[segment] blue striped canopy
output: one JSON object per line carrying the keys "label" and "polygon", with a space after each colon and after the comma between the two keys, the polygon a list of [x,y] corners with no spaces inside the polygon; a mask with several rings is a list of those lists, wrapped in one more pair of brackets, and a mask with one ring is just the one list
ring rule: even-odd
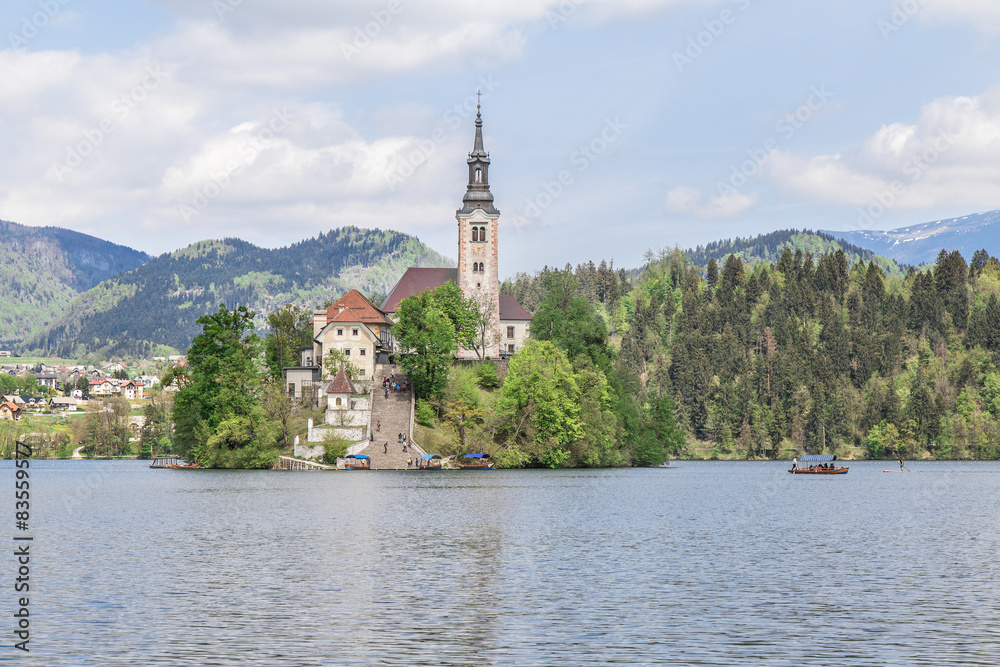
{"label": "blue striped canopy", "polygon": [[831,462],[837,460],[836,455],[804,455],[798,458],[800,462]]}
{"label": "blue striped canopy", "polygon": [[429,454],[425,454],[420,457],[420,458],[424,460],[433,459],[438,459],[442,458],[438,455],[434,454],[433,455]]}
{"label": "blue striped canopy", "polygon": [[470,454],[466,454],[463,458],[468,459],[474,459],[489,458],[489,455],[482,453],[474,453]]}
{"label": "blue striped canopy", "polygon": [[369,457],[365,455],[348,455],[348,456],[344,458],[351,458],[369,460]]}

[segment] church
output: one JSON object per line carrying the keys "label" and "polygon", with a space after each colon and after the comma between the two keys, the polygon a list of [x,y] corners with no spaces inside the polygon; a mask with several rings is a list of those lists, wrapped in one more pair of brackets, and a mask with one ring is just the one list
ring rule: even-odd
{"label": "church", "polygon": [[[314,346],[303,353],[303,366],[320,366],[330,349],[339,349],[347,355],[363,374],[363,381],[373,381],[378,354],[394,353],[391,327],[402,300],[451,281],[458,285],[465,296],[474,298],[489,315],[493,325],[481,354],[492,359],[509,356],[517,352],[528,337],[531,316],[513,296],[499,294],[498,256],[500,211],[495,207],[489,184],[490,156],[484,149],[481,113],[477,104],[474,145],[468,156],[468,183],[461,207],[456,211],[458,252],[458,268],[408,268],[382,303],[376,306],[356,290],[352,290],[326,309],[316,310],[313,317]],[[480,352],[461,349],[457,356],[462,359],[479,359]],[[322,377],[329,375],[323,370]]]}

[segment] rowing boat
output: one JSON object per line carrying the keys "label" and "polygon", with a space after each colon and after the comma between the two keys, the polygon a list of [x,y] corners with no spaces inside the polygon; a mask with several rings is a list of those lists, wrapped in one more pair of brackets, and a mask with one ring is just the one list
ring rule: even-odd
{"label": "rowing boat", "polygon": [[849,468],[845,466],[834,467],[833,462],[837,460],[837,455],[803,455],[799,460],[800,463],[809,463],[810,465],[806,467],[794,467],[787,472],[794,474],[827,475],[847,474]]}

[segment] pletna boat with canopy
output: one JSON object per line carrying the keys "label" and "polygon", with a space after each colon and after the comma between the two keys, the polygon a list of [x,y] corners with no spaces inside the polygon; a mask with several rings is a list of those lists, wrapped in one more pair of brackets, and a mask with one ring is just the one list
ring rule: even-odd
{"label": "pletna boat with canopy", "polygon": [[423,454],[417,461],[417,470],[441,470],[443,461],[441,456],[436,454]]}
{"label": "pletna boat with canopy", "polygon": [[370,470],[370,458],[365,455],[348,455],[345,459],[345,468],[348,470]]}
{"label": "pletna boat with canopy", "polygon": [[459,462],[460,468],[464,470],[491,470],[493,465],[488,454],[482,453],[471,453],[464,456]]}
{"label": "pletna boat with canopy", "polygon": [[837,455],[804,455],[799,458],[798,465],[794,465],[788,472],[795,474],[846,474],[850,468],[844,466],[840,466],[836,463],[837,459]]}

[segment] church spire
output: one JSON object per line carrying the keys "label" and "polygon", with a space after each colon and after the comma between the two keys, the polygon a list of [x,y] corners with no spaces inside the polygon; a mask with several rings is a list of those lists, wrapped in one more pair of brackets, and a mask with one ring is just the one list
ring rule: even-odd
{"label": "church spire", "polygon": [[[489,162],[488,155],[485,151],[483,146],[482,129],[482,120],[480,111],[481,105],[477,103],[477,115],[475,123],[476,130],[473,150],[470,154],[470,158],[474,156],[485,158],[487,163]],[[477,99],[480,94],[481,93],[477,92]]]}
{"label": "church spire", "polygon": [[[467,163],[469,167],[469,181],[466,194],[463,198],[463,208],[458,210],[458,214],[467,214],[477,209],[481,209],[490,214],[500,214],[493,205],[493,196],[489,188],[488,174],[490,162],[489,154],[485,150],[483,144],[482,128],[481,105],[477,103],[477,114],[475,124],[475,131],[474,146],[468,157]],[[481,94],[477,92],[477,98]]]}

